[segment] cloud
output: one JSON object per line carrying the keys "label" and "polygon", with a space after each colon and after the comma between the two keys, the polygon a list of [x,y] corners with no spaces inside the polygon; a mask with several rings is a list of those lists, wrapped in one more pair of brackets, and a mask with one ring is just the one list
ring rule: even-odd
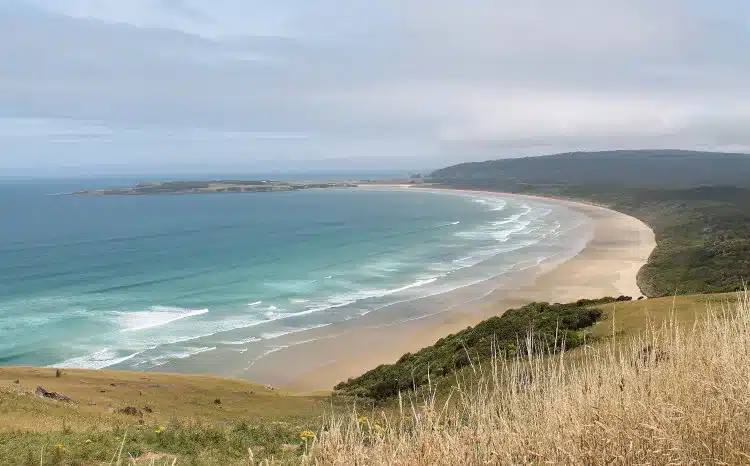
{"label": "cloud", "polygon": [[[750,148],[748,103],[750,58],[744,51],[750,39],[745,3],[728,0],[720,11],[695,0],[528,1],[474,0],[460,4],[447,0],[318,1],[284,0],[273,2],[226,0],[207,3],[194,0],[61,0],[57,2],[0,0],[0,154],[34,151],[19,161],[0,155],[0,166],[23,170],[55,169],[64,158],[84,170],[95,170],[105,152],[109,163],[146,170],[168,162],[173,167],[215,164],[246,169],[315,166],[317,160],[347,160],[353,167],[369,165],[378,158],[395,167],[436,166],[465,159],[516,156],[557,150],[629,147]],[[25,136],[33,126],[34,142]]]}

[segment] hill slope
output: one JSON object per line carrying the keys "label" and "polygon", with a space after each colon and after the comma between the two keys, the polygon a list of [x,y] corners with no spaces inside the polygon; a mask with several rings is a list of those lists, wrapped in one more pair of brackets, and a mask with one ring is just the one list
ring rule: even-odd
{"label": "hill slope", "polygon": [[[318,428],[334,406],[328,396],[299,396],[240,380],[191,375],[64,369],[58,378],[52,368],[0,367],[0,462],[3,466],[28,465],[108,464],[122,443],[122,464],[130,464],[128,457],[142,458],[144,465],[171,465],[174,458],[179,458],[179,464],[220,465],[247,465],[249,448],[254,448],[256,461],[268,457],[298,459],[301,445],[300,432]],[[37,387],[42,387],[49,395],[60,394],[60,400],[37,394]],[[155,453],[164,461],[150,462]]]}
{"label": "hill slope", "polygon": [[655,297],[682,294],[713,293],[739,290],[750,276],[750,161],[749,155],[680,151],[614,151],[608,152],[575,153],[464,164],[439,170],[432,174],[431,181],[445,187],[489,190],[557,197],[596,202],[640,219],[649,225],[656,234],[657,246],[648,263],[639,273],[639,284],[645,295]]}
{"label": "hill slope", "polygon": [[540,185],[563,185],[614,184],[630,186],[686,187],[708,185],[719,185],[742,186],[750,185],[747,175],[750,171],[750,154],[700,152],[676,150],[620,150],[622,151],[580,152],[462,164],[435,171],[432,175],[436,180],[459,179],[492,180],[496,183],[510,184],[517,183]]}
{"label": "hill slope", "polygon": [[[441,377],[451,377],[455,371],[471,365],[482,364],[499,355],[510,356],[522,355],[532,352],[556,352],[564,348],[571,349],[580,346],[584,341],[583,330],[590,327],[600,319],[602,312],[590,305],[631,300],[630,296],[595,300],[581,300],[575,303],[562,304],[532,303],[517,309],[508,310],[500,316],[491,318],[457,333],[442,338],[433,345],[412,354],[406,354],[393,364],[382,365],[360,376],[341,383],[336,388],[340,393],[369,397],[379,401],[412,389],[435,383]],[[524,343],[529,332],[533,332],[538,344],[536,348],[527,348]]]}
{"label": "hill slope", "polygon": [[[747,464],[750,457],[750,419],[748,415],[750,352],[737,350],[750,346],[750,303],[746,294],[717,307],[697,302],[693,314],[700,314],[694,325],[673,319],[636,338],[613,340],[551,357],[543,355],[498,360],[478,370],[474,380],[455,385],[448,402],[429,395],[413,401],[405,397],[401,414],[392,418],[375,412],[369,418],[358,413],[332,423],[331,427],[320,433],[313,446],[313,463],[378,465],[529,464]],[[618,309],[655,304],[651,301],[617,304]],[[668,310],[670,299],[655,300]]]}

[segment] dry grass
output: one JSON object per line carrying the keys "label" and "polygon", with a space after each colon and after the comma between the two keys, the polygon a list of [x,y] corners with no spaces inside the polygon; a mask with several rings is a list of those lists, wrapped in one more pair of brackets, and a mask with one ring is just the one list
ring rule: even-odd
{"label": "dry grass", "polygon": [[[330,404],[326,397],[296,396],[280,390],[271,389],[244,381],[217,377],[176,374],[78,370],[63,370],[60,378],[56,377],[56,370],[50,368],[0,367],[0,430],[9,429],[43,432],[62,427],[75,430],[98,428],[126,427],[136,423],[136,417],[117,413],[117,410],[131,406],[141,411],[143,420],[147,423],[162,425],[176,419],[183,421],[225,424],[243,421],[257,423],[309,421],[323,416]],[[70,396],[73,402],[65,403],[39,399],[32,395],[37,386]]]}
{"label": "dry grass", "polygon": [[[55,369],[3,367],[0,371],[0,465],[156,465],[187,464],[224,466],[248,464],[248,447],[254,447],[256,464],[269,458],[299,462],[299,451],[289,451],[288,445],[301,446],[300,431],[318,428],[332,408],[332,400],[324,396],[300,396],[239,380],[193,375],[107,371],[65,370],[57,378]],[[73,401],[65,402],[39,398],[33,393],[37,386],[69,396]],[[129,407],[136,411],[126,415],[117,411]],[[341,413],[351,409],[343,405]]]}
{"label": "dry grass", "polygon": [[588,348],[572,359],[570,354],[496,362],[492,367],[475,368],[479,374],[473,383],[457,385],[449,402],[438,406],[434,396],[418,404],[405,402],[400,416],[371,415],[366,419],[357,414],[335,419],[312,441],[304,463],[346,465],[563,464],[750,464],[750,302],[747,292],[722,305],[708,300],[696,323],[682,326],[679,319],[672,319],[660,327],[647,330],[624,345],[620,338]]}

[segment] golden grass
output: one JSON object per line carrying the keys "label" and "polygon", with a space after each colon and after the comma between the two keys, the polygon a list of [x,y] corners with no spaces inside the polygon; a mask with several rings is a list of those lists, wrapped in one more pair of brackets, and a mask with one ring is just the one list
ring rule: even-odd
{"label": "golden grass", "polygon": [[582,349],[574,359],[567,354],[495,362],[491,367],[476,368],[480,376],[469,384],[458,383],[450,401],[438,407],[433,396],[418,404],[405,402],[400,416],[376,415],[363,420],[361,413],[336,418],[311,441],[309,452],[301,461],[306,464],[357,465],[605,464],[750,464],[750,299],[746,292],[735,297],[733,303],[706,300],[696,322],[686,326],[676,317],[662,325],[631,336],[625,345],[620,338]]}
{"label": "golden grass", "polygon": [[[244,381],[215,377],[177,374],[79,370],[63,370],[61,378],[56,377],[54,368],[0,367],[0,430],[9,429],[33,432],[44,432],[57,429],[87,430],[93,427],[99,428],[126,427],[137,423],[140,417],[116,413],[120,409],[132,406],[143,413],[143,421],[148,424],[165,424],[173,420],[219,424],[240,422],[267,423],[276,421],[310,423],[319,423],[326,410],[330,410],[330,403],[325,397],[298,396]],[[37,386],[72,397],[72,403],[41,400],[33,395]]]}
{"label": "golden grass", "polygon": [[688,295],[615,303],[600,306],[596,306],[604,312],[603,318],[592,327],[588,333],[590,337],[597,339],[611,337],[614,333],[616,337],[630,337],[638,334],[650,325],[661,326],[663,322],[668,321],[681,325],[691,325],[708,311],[709,305],[718,306],[735,299],[736,294],[730,293],[723,294]]}

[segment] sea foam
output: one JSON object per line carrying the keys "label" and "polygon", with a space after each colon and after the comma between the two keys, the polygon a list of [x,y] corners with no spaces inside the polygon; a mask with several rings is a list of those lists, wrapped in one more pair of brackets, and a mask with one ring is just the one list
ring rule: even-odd
{"label": "sea foam", "polygon": [[169,352],[161,355],[150,360],[151,367],[157,367],[166,364],[171,361],[177,359],[184,359],[199,354],[216,350],[216,345],[211,347],[204,347],[186,348],[179,351]]}
{"label": "sea foam", "polygon": [[125,356],[121,356],[114,350],[106,348],[84,356],[69,359],[60,363],[55,364],[49,367],[61,368],[80,369],[103,369],[126,361],[138,356],[142,352],[136,352]]}
{"label": "sea foam", "polygon": [[126,312],[118,313],[118,319],[123,332],[133,332],[151,329],[164,326],[183,319],[203,315],[208,313],[209,309],[188,309],[176,307],[158,306],[152,306],[150,311],[130,312]]}

